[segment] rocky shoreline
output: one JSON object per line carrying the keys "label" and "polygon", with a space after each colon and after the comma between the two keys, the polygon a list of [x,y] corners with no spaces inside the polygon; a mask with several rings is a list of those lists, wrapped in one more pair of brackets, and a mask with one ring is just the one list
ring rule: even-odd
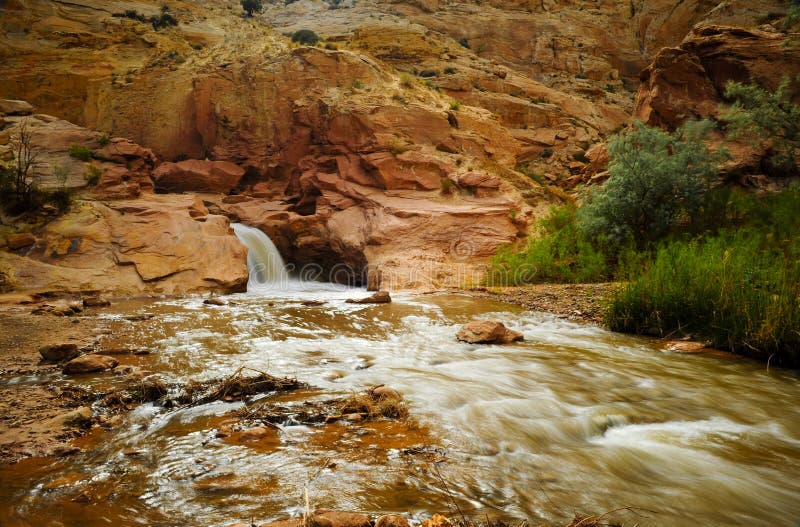
{"label": "rocky shoreline", "polygon": [[526,307],[532,310],[548,313],[571,321],[599,325],[603,325],[603,306],[605,301],[619,284],[610,282],[593,284],[536,284],[521,286],[493,287],[489,288],[475,288],[468,290],[467,294],[474,297],[495,300]]}

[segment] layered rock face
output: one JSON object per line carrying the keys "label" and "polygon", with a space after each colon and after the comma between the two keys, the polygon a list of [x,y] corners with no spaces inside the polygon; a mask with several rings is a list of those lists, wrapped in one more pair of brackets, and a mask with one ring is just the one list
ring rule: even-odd
{"label": "layered rock face", "polygon": [[[518,242],[557,194],[548,184],[569,185],[602,168],[603,150],[596,146],[628,121],[632,112],[653,123],[667,125],[691,115],[713,113],[723,81],[744,71],[759,76],[758,53],[790,68],[796,56],[779,57],[773,36],[753,30],[750,37],[713,26],[717,23],[752,25],[758,13],[786,10],[781,2],[637,0],[624,5],[610,0],[456,2],[422,1],[299,2],[269,5],[262,16],[244,19],[228,1],[168,3],[179,24],[157,30],[140,18],[158,15],[162,2],[9,0],[2,5],[0,44],[0,96],[31,102],[40,111],[57,116],[34,115],[25,103],[8,103],[0,136],[0,154],[23,116],[31,122],[42,162],[35,168],[41,187],[73,189],[84,201],[37,232],[16,234],[35,238],[1,255],[18,288],[48,288],[67,283],[84,288],[139,292],[176,292],[243,287],[244,250],[227,228],[231,220],[257,226],[270,235],[287,260],[324,278],[390,289],[459,286],[480,281],[488,259],[502,245]],[[325,40],[317,47],[293,45],[285,35],[299,29],[313,29]],[[86,161],[67,155],[74,144],[90,149],[94,157]],[[656,58],[646,72],[636,107],[634,96],[639,70]],[[751,63],[743,49],[760,40]],[[699,28],[679,48],[661,48],[679,44],[692,27]],[[191,248],[202,247],[206,255],[193,255]]]}
{"label": "layered rock face", "polygon": [[775,90],[783,78],[795,79],[800,73],[800,47],[791,44],[791,36],[780,33],[721,26],[708,26],[694,30],[679,47],[664,48],[649,67],[643,70],[634,116],[649,124],[673,128],[692,118],[717,117],[727,84],[731,81],[746,83],[755,82],[771,91]]}
{"label": "layered rock face", "polygon": [[89,200],[76,203],[70,212],[50,223],[35,235],[35,243],[13,251],[0,251],[0,267],[8,277],[15,289],[45,292],[107,291],[120,295],[155,294],[173,294],[211,290],[230,291],[243,290],[247,281],[246,250],[230,231],[228,219],[222,216],[204,216],[200,222],[189,215],[194,198],[190,196],[150,196],[132,200],[119,200],[105,203]]}

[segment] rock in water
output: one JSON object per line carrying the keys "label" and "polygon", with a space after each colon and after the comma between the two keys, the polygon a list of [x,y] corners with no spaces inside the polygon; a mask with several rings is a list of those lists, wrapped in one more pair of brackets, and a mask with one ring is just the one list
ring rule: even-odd
{"label": "rock in water", "polygon": [[403,516],[391,514],[381,516],[376,520],[375,527],[410,527],[408,519]]}
{"label": "rock in water", "polygon": [[118,361],[112,357],[95,354],[87,354],[73,359],[64,366],[63,374],[75,374],[99,372],[105,371],[113,368],[118,365]]}
{"label": "rock in water", "polygon": [[259,441],[268,438],[276,438],[276,432],[270,428],[264,427],[255,427],[244,430],[239,434],[239,442],[248,442]]}
{"label": "rock in water", "polygon": [[63,344],[57,344],[44,346],[39,349],[40,354],[44,360],[54,362],[59,362],[71,359],[77,356],[79,352],[77,344],[71,343],[65,343]]}
{"label": "rock in water", "polygon": [[368,297],[360,299],[350,299],[346,300],[346,303],[359,304],[369,304],[386,303],[390,303],[391,299],[390,295],[388,291],[379,291],[374,294]]}
{"label": "rock in water", "polygon": [[496,321],[472,321],[461,328],[457,335],[458,340],[470,343],[501,344],[524,340],[523,334],[507,328],[501,323]]}
{"label": "rock in water", "polygon": [[327,509],[317,509],[309,519],[309,527],[371,527],[370,519],[365,515],[358,513],[331,510]]}
{"label": "rock in water", "polygon": [[370,396],[374,399],[378,400],[385,399],[389,399],[402,400],[402,396],[399,392],[392,388],[385,385],[380,385],[373,388],[369,391]]}
{"label": "rock in water", "polygon": [[102,298],[98,296],[94,296],[92,297],[87,297],[83,298],[82,302],[84,307],[106,307],[111,305],[110,301],[106,299]]}

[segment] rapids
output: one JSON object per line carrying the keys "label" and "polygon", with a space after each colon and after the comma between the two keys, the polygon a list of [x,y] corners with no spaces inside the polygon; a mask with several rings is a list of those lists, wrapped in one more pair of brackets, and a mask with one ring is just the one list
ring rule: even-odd
{"label": "rapids", "polygon": [[[623,517],[630,524],[669,526],[702,525],[796,525],[800,515],[800,388],[797,374],[735,357],[676,354],[662,351],[650,340],[611,333],[596,327],[575,324],[505,304],[454,295],[402,296],[385,305],[348,305],[343,300],[364,295],[364,290],[294,290],[227,295],[228,306],[207,306],[200,297],[116,302],[101,314],[115,341],[153,350],[151,355],[124,360],[159,373],[168,381],[224,376],[244,365],[281,376],[294,376],[316,387],[303,393],[277,396],[287,402],[345,394],[384,382],[403,392],[420,426],[403,428],[391,423],[335,425],[313,429],[284,422],[279,444],[248,446],[215,438],[215,430],[238,403],[217,402],[193,408],[168,409],[145,404],[127,415],[123,424],[109,432],[99,431],[80,441],[86,452],[68,459],[32,460],[0,468],[0,526],[217,525],[282,518],[300,512],[304,485],[308,485],[312,506],[364,511],[405,511],[420,518],[434,512],[449,512],[450,499],[435,473],[438,469],[462,509],[531,518],[532,523],[569,521],[575,512],[597,513],[627,505],[656,511]],[[477,317],[496,319],[525,334],[526,342],[502,346],[464,345],[453,338],[460,325]],[[52,385],[114,382],[109,375],[83,379],[52,374]],[[87,503],[71,501],[84,488],[103,498]],[[123,318],[134,313],[154,316],[135,327]],[[303,300],[325,300],[325,305],[303,306]]]}

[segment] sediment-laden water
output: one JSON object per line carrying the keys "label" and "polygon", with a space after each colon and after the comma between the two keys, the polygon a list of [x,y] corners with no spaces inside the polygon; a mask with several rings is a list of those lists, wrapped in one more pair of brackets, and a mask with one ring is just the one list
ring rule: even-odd
{"label": "sediment-laden water", "polygon": [[[412,427],[395,423],[336,424],[315,428],[284,422],[277,441],[245,445],[214,436],[216,430],[241,403],[217,402],[193,408],[166,409],[147,404],[133,411],[113,431],[99,431],[80,441],[86,452],[66,459],[31,460],[0,468],[0,525],[122,526],[127,525],[225,525],[238,521],[265,521],[300,512],[305,484],[313,506],[352,510],[408,512],[420,516],[450,510],[450,492],[466,512],[493,511],[538,522],[564,522],[576,512],[596,513],[628,505],[655,511],[625,517],[631,524],[669,526],[703,525],[794,526],[800,519],[800,384],[799,376],[741,358],[665,353],[654,342],[563,321],[512,306],[460,296],[398,296],[388,305],[352,305],[343,300],[364,295],[364,291],[296,292],[230,295],[226,306],[205,306],[200,298],[117,302],[103,314],[109,342],[151,349],[151,355],[123,357],[122,361],[152,370],[169,381],[218,377],[233,373],[243,365],[279,376],[295,376],[316,388],[277,397],[288,403],[349,393],[383,382],[403,392],[418,423]],[[467,345],[454,339],[460,325],[476,318],[496,319],[525,334],[524,343],[502,346]],[[109,383],[110,376],[64,378],[55,373],[50,382],[56,385]],[[150,313],[154,317],[133,326],[122,317]],[[325,300],[324,306],[303,306],[302,300]],[[87,504],[79,498],[81,491],[93,495]]]}

